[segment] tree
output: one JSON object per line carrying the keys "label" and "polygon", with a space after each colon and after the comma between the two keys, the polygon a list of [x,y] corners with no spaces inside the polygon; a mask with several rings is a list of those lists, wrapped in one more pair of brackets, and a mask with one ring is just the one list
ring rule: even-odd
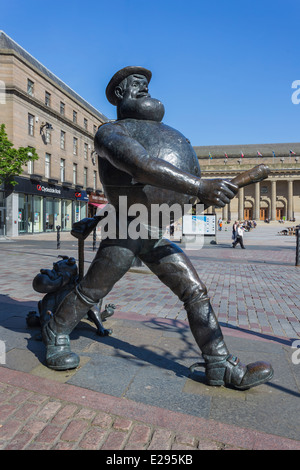
{"label": "tree", "polygon": [[38,159],[39,157],[34,148],[30,147],[21,147],[17,149],[13,147],[13,143],[9,141],[5,129],[5,124],[1,124],[0,129],[0,184],[4,183],[14,185],[18,184],[13,178],[22,174],[24,165],[26,166],[29,161],[33,161]]}

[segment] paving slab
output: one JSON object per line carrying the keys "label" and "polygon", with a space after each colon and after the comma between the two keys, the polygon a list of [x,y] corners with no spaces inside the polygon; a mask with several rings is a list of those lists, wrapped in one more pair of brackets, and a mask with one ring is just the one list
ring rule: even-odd
{"label": "paving slab", "polygon": [[[23,328],[27,339],[22,343],[16,339],[17,347],[13,347],[15,337],[10,335],[7,341],[9,350],[6,367],[36,375],[127,400],[207,419],[249,428],[255,430],[293,439],[300,440],[299,418],[300,412],[300,371],[298,366],[292,363],[292,350],[286,339],[280,338],[271,340],[233,329],[225,328],[225,339],[229,349],[245,363],[261,360],[270,361],[273,365],[275,372],[273,379],[267,384],[243,392],[220,387],[209,387],[205,384],[204,372],[198,369],[192,374],[189,369],[192,364],[202,359],[195,344],[187,323],[182,321],[152,318],[146,319],[138,315],[139,320],[122,318],[118,315],[107,321],[107,326],[113,328],[113,335],[99,338],[92,323],[85,319],[78,326],[71,335],[71,348],[81,356],[81,363],[79,368],[68,373],[48,370],[44,365],[40,365],[38,361],[43,361],[43,344],[36,339],[38,335],[35,328]],[[29,343],[34,346],[28,348]]]}
{"label": "paving slab", "polygon": [[[260,360],[271,362],[275,372],[274,377],[267,384],[242,392],[222,387],[207,387],[203,371],[199,368],[192,374],[189,368],[194,362],[201,361],[201,356],[189,329],[184,309],[179,300],[144,267],[132,269],[114,288],[105,301],[117,304],[115,316],[108,319],[105,326],[114,330],[111,336],[102,338],[97,335],[94,325],[85,318],[71,334],[71,347],[81,358],[80,366],[72,371],[51,371],[44,365],[45,349],[38,329],[26,327],[26,316],[29,311],[37,309],[37,302],[42,296],[32,290],[32,280],[41,268],[51,268],[59,253],[77,257],[77,245],[69,239],[61,242],[64,250],[56,251],[54,239],[42,240],[27,239],[1,243],[0,258],[3,266],[0,299],[0,338],[5,344],[5,362],[0,369],[0,396],[2,377],[3,390],[10,390],[16,397],[25,390],[49,395],[50,402],[61,403],[61,407],[85,406],[81,413],[90,413],[101,402],[101,412],[109,413],[131,422],[130,432],[122,444],[122,448],[132,445],[130,435],[138,436],[145,425],[152,429],[143,448],[151,447],[162,429],[171,439],[167,445],[169,449],[187,445],[174,435],[176,429],[190,437],[190,442],[198,442],[190,448],[244,448],[300,448],[299,408],[300,386],[300,365],[292,361],[295,342],[300,336],[299,290],[300,268],[294,266],[295,240],[277,238],[274,229],[262,246],[260,232],[250,233],[246,250],[230,250],[230,232],[219,234],[218,244],[198,250],[186,250],[208,289],[229,349],[245,363]],[[23,444],[26,448],[44,446],[51,448],[80,447],[79,441],[71,446],[65,438],[72,431],[64,432],[71,423],[69,419],[59,436],[50,443],[40,442],[47,432],[38,435],[40,439]],[[13,445],[13,439],[20,444],[26,433],[17,434],[11,400],[7,397],[7,414],[11,408],[12,418],[3,421],[10,435],[7,439],[0,435],[0,445]],[[87,246],[85,265],[87,269],[95,253]],[[107,444],[98,428],[98,448]],[[112,437],[121,430],[112,427],[105,438]],[[80,397],[89,397],[88,409]],[[87,430],[85,443],[92,442]]]}

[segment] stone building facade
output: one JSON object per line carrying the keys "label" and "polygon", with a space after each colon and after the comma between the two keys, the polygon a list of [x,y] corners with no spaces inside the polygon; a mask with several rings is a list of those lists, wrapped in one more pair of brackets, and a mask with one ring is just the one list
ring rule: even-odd
{"label": "stone building facade", "polygon": [[12,188],[0,191],[0,222],[2,234],[13,236],[23,233],[54,231],[59,226],[64,230],[70,230],[73,222],[85,217],[94,210],[96,205],[105,201],[99,178],[97,160],[94,150],[94,136],[98,128],[107,118],[88,103],[3,32],[0,32],[0,82],[1,86],[0,115],[0,122],[5,124],[8,137],[16,147],[34,147],[40,159],[26,166],[22,175],[16,178],[18,184]]}
{"label": "stone building facade", "polygon": [[[74,222],[84,217],[93,215],[97,207],[107,202],[103,193],[98,173],[97,159],[94,149],[94,136],[98,126],[107,121],[106,117],[93,107],[3,32],[0,31],[0,122],[5,124],[8,137],[16,147],[35,147],[40,159],[25,167],[22,175],[15,178],[18,184],[13,188],[0,188],[0,235],[17,236],[17,234],[55,231],[58,225],[63,230],[70,230]],[[286,220],[300,222],[300,143],[212,146],[194,147],[200,163],[203,178],[219,178],[232,179],[238,174],[260,163],[266,163],[272,172],[266,181],[240,189],[238,195],[224,209],[208,208],[207,213],[214,213],[225,221],[241,220],[272,221]]]}
{"label": "stone building facade", "polygon": [[267,165],[271,171],[267,180],[240,189],[237,195],[230,204],[222,209],[209,208],[207,212],[215,212],[217,217],[221,217],[224,221],[245,220],[267,221],[274,222],[282,220],[295,222],[299,224],[300,218],[300,143],[288,143],[284,144],[266,144],[244,145],[210,146],[194,147],[200,163],[203,178],[217,178],[232,179],[240,173],[262,163]]}

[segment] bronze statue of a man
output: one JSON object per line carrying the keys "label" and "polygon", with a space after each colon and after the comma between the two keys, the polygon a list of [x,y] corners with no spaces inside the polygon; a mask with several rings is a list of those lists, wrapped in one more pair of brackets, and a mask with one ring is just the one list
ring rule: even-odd
{"label": "bronze statue of a man", "polygon": [[[189,141],[179,132],[163,123],[164,107],[160,101],[152,98],[148,92],[148,86],[152,75],[149,70],[136,66],[128,66],[118,71],[111,79],[106,90],[107,99],[117,107],[117,120],[101,125],[95,137],[95,146],[98,156],[100,178],[107,198],[118,214],[120,196],[126,196],[128,205],[139,203],[149,208],[154,204],[186,204],[198,201],[209,206],[224,207],[235,195],[238,188],[233,183],[218,179],[212,180],[202,179],[197,157]],[[78,367],[79,357],[70,350],[69,335],[91,307],[108,294],[118,280],[129,270],[135,257],[140,258],[160,280],[174,292],[184,304],[192,333],[205,361],[206,378],[209,385],[228,385],[242,390],[268,381],[274,373],[270,364],[257,362],[246,366],[229,353],[205,287],[187,256],[177,245],[159,235],[155,238],[122,238],[117,235],[102,241],[95,257],[82,281],[63,301],[55,314],[43,329],[43,340],[47,347],[46,360],[48,367],[58,370]],[[149,222],[149,233],[153,228]]]}

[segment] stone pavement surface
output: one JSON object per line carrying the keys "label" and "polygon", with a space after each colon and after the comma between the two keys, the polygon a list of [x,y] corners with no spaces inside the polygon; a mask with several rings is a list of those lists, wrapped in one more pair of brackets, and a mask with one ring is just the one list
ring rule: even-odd
{"label": "stone pavement surface", "polygon": [[[55,234],[26,236],[0,242],[1,275],[0,310],[0,340],[5,342],[5,356],[0,372],[0,449],[71,449],[192,451],[203,449],[300,449],[300,364],[298,351],[300,331],[300,267],[295,266],[295,238],[276,235],[282,226],[261,225],[245,235],[246,250],[231,249],[231,229],[217,233],[217,245],[193,246],[186,250],[207,287],[230,350],[244,362],[259,360],[271,361],[275,371],[273,379],[268,383],[244,392],[206,386],[201,368],[192,374],[188,367],[201,359],[187,324],[185,312],[177,298],[144,267],[131,269],[104,300],[117,305],[115,314],[105,324],[114,331],[110,337],[97,337],[93,324],[85,318],[71,334],[71,347],[81,358],[81,365],[74,371],[54,372],[44,366],[44,348],[37,329],[26,327],[26,315],[31,310],[37,310],[37,301],[43,296],[32,290],[32,280],[41,268],[51,268],[59,254],[77,257],[77,242],[68,234],[61,233],[61,248],[57,251]],[[92,240],[86,240],[85,270],[93,258]]]}

